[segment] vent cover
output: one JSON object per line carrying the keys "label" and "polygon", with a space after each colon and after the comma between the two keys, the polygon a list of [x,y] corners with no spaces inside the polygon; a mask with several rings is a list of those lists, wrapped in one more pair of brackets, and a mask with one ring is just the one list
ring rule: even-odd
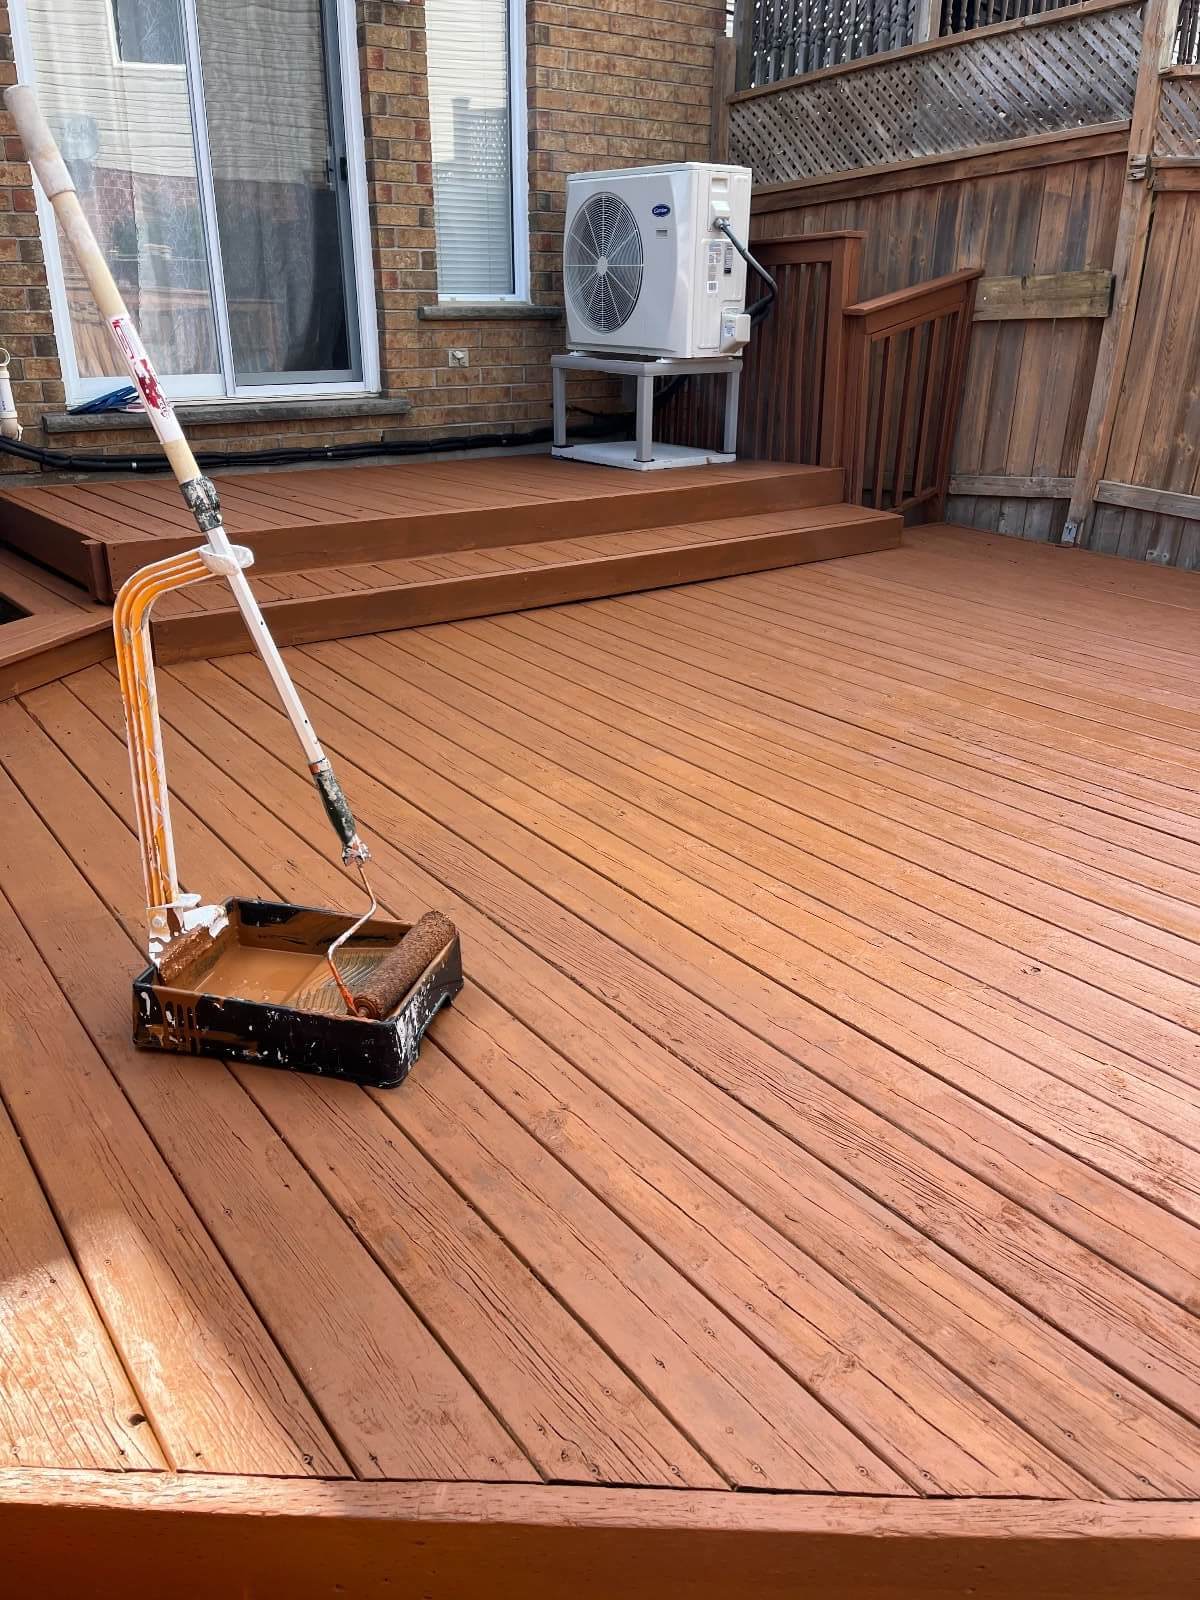
{"label": "vent cover", "polygon": [[578,315],[595,332],[610,333],[625,325],[638,302],[643,276],[643,241],[633,212],[623,200],[609,192],[592,195],[578,211],[569,230],[564,253],[565,287]]}

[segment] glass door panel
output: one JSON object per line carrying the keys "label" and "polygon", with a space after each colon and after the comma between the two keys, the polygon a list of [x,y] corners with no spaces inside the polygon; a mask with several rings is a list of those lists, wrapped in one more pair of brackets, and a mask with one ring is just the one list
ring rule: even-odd
{"label": "glass door panel", "polygon": [[[145,341],[170,386],[190,393],[219,392],[223,385],[191,115],[180,0],[25,0],[37,88],[90,221]],[[64,238],[58,248],[81,390],[96,394],[123,376],[104,326]]]}
{"label": "glass door panel", "polygon": [[361,375],[349,240],[348,185],[337,77],[328,64],[337,60],[333,15],[323,16],[321,0],[196,0],[212,183],[234,373],[238,388],[358,380]]}

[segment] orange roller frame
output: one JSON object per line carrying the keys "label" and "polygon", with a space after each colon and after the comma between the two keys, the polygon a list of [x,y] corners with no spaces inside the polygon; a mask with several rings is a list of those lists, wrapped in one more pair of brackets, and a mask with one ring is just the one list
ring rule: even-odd
{"label": "orange roller frame", "polygon": [[150,612],[157,597],[210,576],[210,568],[197,550],[150,563],[133,574],[120,588],[114,604],[113,621],[116,655],[124,711],[151,940],[167,940],[180,930],[177,910],[180,897],[171,824],[150,631]]}

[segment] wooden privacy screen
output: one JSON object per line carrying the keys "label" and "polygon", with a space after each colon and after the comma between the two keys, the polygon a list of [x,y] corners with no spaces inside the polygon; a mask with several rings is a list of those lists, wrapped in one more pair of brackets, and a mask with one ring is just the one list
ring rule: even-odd
{"label": "wooden privacy screen", "polygon": [[[1200,149],[1200,76],[1184,73],[1166,75],[1162,83],[1155,137],[1155,157],[1194,159]],[[1200,14],[1200,0],[1196,8]]]}
{"label": "wooden privacy screen", "polygon": [[1141,7],[1137,0],[1101,0],[1094,5],[1075,7],[934,42],[735,95],[729,103],[730,159],[753,168],[756,187],[972,149],[1006,141],[1127,120],[1131,114],[1141,41]]}
{"label": "wooden privacy screen", "polygon": [[846,469],[845,497],[852,502],[901,511],[929,504],[939,511],[947,489],[951,448],[959,411],[960,394],[980,268],[963,270],[847,308],[846,381],[843,458]]}
{"label": "wooden privacy screen", "polygon": [[[751,245],[756,256],[776,280],[779,293],[769,315],[756,326],[744,358],[738,453],[743,457],[825,466],[840,464],[845,366],[845,310],[858,294],[862,232],[840,230]],[[721,445],[725,379],[690,378],[662,406],[656,419],[656,437],[719,449]],[[752,284],[749,299],[758,297]]]}

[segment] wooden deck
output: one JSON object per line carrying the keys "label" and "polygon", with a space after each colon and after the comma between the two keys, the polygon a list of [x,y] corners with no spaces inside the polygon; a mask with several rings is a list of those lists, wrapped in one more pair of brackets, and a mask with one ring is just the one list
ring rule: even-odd
{"label": "wooden deck", "polygon": [[[841,470],[752,461],[642,475],[536,455],[275,473],[222,474],[219,483],[229,534],[253,544],[251,580],[278,643],[300,643],[674,585],[894,547],[900,536],[900,517],[841,502]],[[21,485],[0,491],[0,541],[9,541],[8,567],[33,558],[72,586],[78,601],[111,601],[115,588],[143,564],[197,546],[198,534],[172,480],[126,475],[71,484]],[[155,647],[160,661],[201,658],[248,649],[248,636],[226,584],[209,582],[167,595],[154,610]],[[59,622],[0,629],[0,696],[60,674],[67,664]],[[95,605],[74,632],[104,633]],[[98,660],[105,652],[101,641],[85,659]]]}
{"label": "wooden deck", "polygon": [[[908,533],[900,550],[700,585],[293,649],[288,659],[372,842],[381,897],[396,914],[441,906],[460,924],[469,984],[401,1090],[380,1094],[261,1070],[141,1056],[129,1045],[129,985],[142,945],[140,887],[116,682],[104,663],[0,704],[0,939],[0,1549],[32,1594],[121,1593],[388,1594],[529,1595],[1011,1596],[1162,1600],[1194,1583],[1200,1538],[1200,1076],[1197,938],[1200,928],[1200,578],[939,528]],[[256,659],[170,665],[161,674],[181,866],[189,888],[353,904]]]}
{"label": "wooden deck", "polygon": [[[258,578],[315,571],[337,578],[345,571],[352,590],[389,586],[379,565],[457,550],[481,550],[546,539],[591,535],[836,502],[841,495],[841,470],[752,461],[651,473],[626,472],[538,455],[446,461],[426,459],[405,464],[216,474],[229,536],[253,543]],[[196,528],[170,476],[124,475],[0,489],[0,537],[90,589],[98,599],[110,601],[123,580],[146,562],[195,547]]]}
{"label": "wooden deck", "polygon": [[57,678],[75,668],[101,661],[113,655],[110,609],[97,604],[83,589],[50,571],[0,546],[0,602],[5,602],[11,620],[0,620],[0,699]]}

